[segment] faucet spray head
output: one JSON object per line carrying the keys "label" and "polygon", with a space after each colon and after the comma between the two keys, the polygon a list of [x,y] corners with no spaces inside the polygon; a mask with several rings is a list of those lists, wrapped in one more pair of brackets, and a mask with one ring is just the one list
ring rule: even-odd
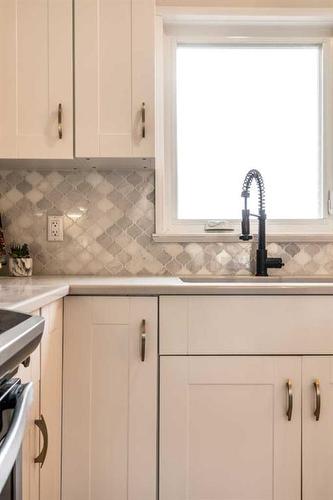
{"label": "faucet spray head", "polygon": [[252,235],[250,233],[250,211],[247,209],[243,209],[242,212],[242,223],[241,227],[242,229],[242,233],[239,238],[243,241],[248,241],[252,239]]}

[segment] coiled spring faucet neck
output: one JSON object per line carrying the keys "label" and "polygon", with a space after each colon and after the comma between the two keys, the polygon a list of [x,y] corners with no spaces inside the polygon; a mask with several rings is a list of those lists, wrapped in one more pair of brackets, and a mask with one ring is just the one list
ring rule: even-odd
{"label": "coiled spring faucet neck", "polygon": [[263,177],[259,171],[254,168],[247,173],[243,183],[242,194],[241,196],[245,198],[245,204],[247,207],[247,199],[250,195],[250,189],[253,181],[255,180],[257,185],[258,191],[258,195],[259,211],[265,210],[265,189]]}

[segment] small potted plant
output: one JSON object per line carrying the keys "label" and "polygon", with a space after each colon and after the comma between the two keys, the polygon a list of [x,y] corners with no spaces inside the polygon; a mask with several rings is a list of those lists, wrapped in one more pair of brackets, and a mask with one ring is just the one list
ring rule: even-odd
{"label": "small potted plant", "polygon": [[21,245],[19,244],[13,243],[10,245],[9,260],[9,273],[13,276],[25,277],[32,275],[32,264],[33,262],[30,253],[28,245],[25,243]]}

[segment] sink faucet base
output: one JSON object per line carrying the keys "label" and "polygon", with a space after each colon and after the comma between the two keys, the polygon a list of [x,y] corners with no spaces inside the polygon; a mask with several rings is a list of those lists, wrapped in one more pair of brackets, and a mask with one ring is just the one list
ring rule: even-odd
{"label": "sink faucet base", "polygon": [[269,276],[267,270],[270,268],[274,268],[279,269],[283,267],[283,262],[281,258],[271,258],[267,257],[267,250],[263,249],[258,249],[256,253],[257,258],[256,259],[256,276],[261,276],[265,277]]}

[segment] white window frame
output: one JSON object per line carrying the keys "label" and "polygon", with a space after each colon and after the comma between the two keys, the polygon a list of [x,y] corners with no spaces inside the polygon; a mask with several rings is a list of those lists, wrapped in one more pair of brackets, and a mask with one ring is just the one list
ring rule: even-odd
{"label": "white window frame", "polygon": [[[204,231],[206,220],[180,220],[176,218],[177,202],[176,175],[176,136],[176,89],[175,78],[176,48],[178,43],[211,43],[243,45],[247,42],[255,45],[266,44],[320,44],[322,48],[322,152],[323,175],[322,184],[323,202],[323,218],[307,220],[270,220],[268,215],[267,231],[269,241],[333,241],[333,217],[329,208],[329,194],[333,188],[333,137],[333,111],[331,94],[333,90],[332,70],[333,52],[333,28],[327,33],[327,26],[324,36],[320,34],[313,36],[312,32],[317,28],[312,26],[311,36],[294,36],[292,27],[289,34],[282,36],[270,35],[270,23],[266,22],[264,34],[252,28],[258,25],[259,14],[257,8],[252,16],[257,20],[252,24],[251,35],[246,37],[234,35],[238,33],[237,22],[232,31],[233,35],[209,35],[209,26],[205,35],[188,34],[183,35],[179,29],[172,33],[165,34],[164,26],[165,17],[158,14],[156,28],[156,45],[157,49],[156,66],[157,77],[156,100],[157,117],[156,140],[156,231],[152,238],[156,241],[192,242],[225,241],[239,241],[240,220],[225,220],[226,226],[233,231],[214,233]],[[288,26],[288,20],[283,18],[279,25]],[[253,232],[256,233],[256,224],[253,220]],[[177,16],[172,16],[173,22],[177,21]],[[318,22],[318,34],[322,31]],[[189,25],[193,26],[193,18]]]}

